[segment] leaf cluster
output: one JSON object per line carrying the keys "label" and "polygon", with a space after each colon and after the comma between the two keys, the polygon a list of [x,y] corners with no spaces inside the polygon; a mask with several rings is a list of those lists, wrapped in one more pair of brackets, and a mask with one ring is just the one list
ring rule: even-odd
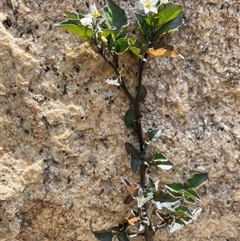
{"label": "leaf cluster", "polygon": [[[199,173],[188,179],[185,184],[179,183],[173,183],[164,185],[164,187],[160,187],[158,182],[154,182],[150,176],[147,176],[147,183],[145,188],[141,188],[139,184],[133,184],[127,179],[123,177],[121,179],[129,194],[126,200],[135,201],[137,205],[138,211],[132,209],[132,216],[128,218],[125,218],[120,222],[118,226],[110,228],[109,230],[93,231],[94,236],[102,241],[111,241],[115,237],[120,241],[128,241],[130,237],[142,236],[144,232],[144,225],[148,225],[152,222],[152,227],[155,232],[163,227],[170,226],[170,232],[174,232],[181,229],[184,225],[188,224],[197,219],[201,212],[201,208],[196,208],[192,211],[187,206],[188,203],[194,203],[200,201],[201,199],[195,189],[201,186],[208,180],[208,173]],[[149,215],[146,215],[146,211],[145,204],[148,204],[148,209]]]}
{"label": "leaf cluster", "polygon": [[119,55],[129,50],[140,59],[144,59],[144,56],[148,48],[153,47],[161,37],[179,28],[182,23],[183,15],[183,11],[182,6],[173,3],[161,4],[158,8],[158,13],[144,14],[134,13],[139,30],[143,37],[139,40],[128,37],[124,30],[128,23],[126,12],[111,0],[107,0],[107,4],[102,11],[101,17],[91,24],[85,27],[81,22],[81,20],[85,15],[67,11],[63,12],[68,16],[69,20],[61,22],[54,25],[62,29],[77,35],[84,40],[90,43],[95,48],[99,48],[103,51],[106,49],[114,54]]}

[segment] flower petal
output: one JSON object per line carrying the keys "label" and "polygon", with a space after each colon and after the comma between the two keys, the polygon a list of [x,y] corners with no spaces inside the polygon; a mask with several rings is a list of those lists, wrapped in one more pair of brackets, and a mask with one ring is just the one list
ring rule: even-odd
{"label": "flower petal", "polygon": [[83,26],[87,26],[91,24],[92,22],[92,18],[86,17],[81,19],[80,18],[80,22],[81,22]]}

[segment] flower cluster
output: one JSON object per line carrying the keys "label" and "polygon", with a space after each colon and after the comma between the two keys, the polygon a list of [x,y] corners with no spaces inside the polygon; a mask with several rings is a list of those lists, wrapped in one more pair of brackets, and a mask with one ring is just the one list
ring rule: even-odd
{"label": "flower cluster", "polygon": [[[85,16],[84,18],[80,19],[80,23],[81,22],[83,26],[88,26],[92,24],[92,23],[96,23],[96,19],[100,18],[101,16],[100,12],[97,9],[95,3],[92,5],[91,3],[90,8],[90,13],[86,15]],[[152,12],[157,14],[158,12],[158,10],[159,4],[158,6],[159,0],[140,0],[139,2],[141,6],[141,8],[143,8],[145,14]],[[168,0],[161,0],[159,5],[169,3],[168,2]]]}

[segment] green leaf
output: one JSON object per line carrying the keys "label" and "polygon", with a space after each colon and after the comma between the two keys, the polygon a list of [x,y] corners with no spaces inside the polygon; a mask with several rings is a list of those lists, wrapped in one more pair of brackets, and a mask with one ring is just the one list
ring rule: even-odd
{"label": "green leaf", "polygon": [[134,128],[135,124],[135,120],[136,120],[134,111],[133,109],[129,109],[125,114],[124,119],[125,124],[127,128]]}
{"label": "green leaf", "polygon": [[[150,141],[155,141],[159,138],[161,134],[161,130],[159,129],[155,129],[153,130],[148,133],[148,137]],[[163,156],[162,153],[161,155]]]}
{"label": "green leaf", "polygon": [[108,0],[108,4],[104,7],[103,11],[103,15],[106,21],[106,25],[116,33],[118,33],[123,27],[127,25],[127,17],[125,11],[122,9],[116,4],[111,0]]}
{"label": "green leaf", "polygon": [[192,213],[191,212],[187,207],[183,206],[180,206],[176,208],[175,209],[172,213],[177,217],[182,219],[187,222],[191,220],[192,219],[193,219]]}
{"label": "green leaf", "polygon": [[151,26],[147,23],[146,18],[148,21],[148,18],[139,14],[135,13],[135,14],[139,28],[142,33],[145,37],[148,36],[151,30]]}
{"label": "green leaf", "polygon": [[133,173],[136,173],[138,169],[138,168],[142,161],[141,160],[139,157],[137,152],[135,153],[133,153],[135,154],[131,156],[131,168]]}
{"label": "green leaf", "polygon": [[191,199],[196,200],[198,201],[201,201],[201,197],[199,196],[197,192],[196,192],[192,189],[187,189],[184,193],[184,195],[188,202],[190,198]]}
{"label": "green leaf", "polygon": [[141,152],[136,149],[133,145],[127,142],[125,144],[125,148],[127,152],[131,157],[131,168],[133,173],[136,173],[140,164],[144,162],[146,153],[145,152]]}
{"label": "green leaf", "polygon": [[156,205],[158,209],[162,209],[163,207],[168,208],[168,209],[173,208],[179,205],[182,198],[180,197],[176,197],[172,195],[168,192],[166,191],[160,190],[156,192],[155,192],[153,196],[153,200]]}
{"label": "green leaf", "polygon": [[127,34],[125,33],[121,33],[117,35],[115,39],[115,40],[126,39],[127,38]]}
{"label": "green leaf", "polygon": [[166,184],[165,187],[172,192],[177,192],[177,193],[185,189],[183,184],[179,183],[172,183],[170,184]]}
{"label": "green leaf", "polygon": [[147,47],[147,45],[143,42],[138,42],[137,40],[133,39],[129,39],[129,50],[135,55],[142,60],[144,60],[144,57],[142,55],[142,51],[146,49]]}
{"label": "green leaf", "polygon": [[165,3],[163,10],[161,10],[158,14],[153,17],[157,20],[158,20],[158,25],[161,26],[166,23],[176,18],[183,10],[181,5],[179,5],[172,3],[167,3],[166,5]]}
{"label": "green leaf", "polygon": [[158,167],[161,169],[166,170],[170,170],[173,166],[173,165],[164,155],[159,153],[155,153],[153,159],[153,161],[157,166]]}
{"label": "green leaf", "polygon": [[208,174],[206,173],[198,173],[200,174],[195,174],[192,178],[188,179],[186,183],[187,189],[194,188],[198,187],[202,185],[206,182],[208,178]]}
{"label": "green leaf", "polygon": [[141,49],[137,48],[138,47],[129,46],[129,50],[135,55],[139,58],[143,60],[144,58],[141,54]]}
{"label": "green leaf", "polygon": [[86,41],[90,42],[94,34],[93,30],[87,27],[83,26],[79,20],[69,20],[62,22],[54,25],[54,26],[59,27],[64,30],[66,30],[71,33],[75,34]]}
{"label": "green leaf", "polygon": [[121,39],[119,39],[115,41],[114,46],[114,52],[117,54],[121,54],[127,50],[129,46],[128,41],[127,39],[123,38]]}
{"label": "green leaf", "polygon": [[179,219],[177,219],[171,224],[170,229],[170,233],[172,233],[179,230],[183,228],[184,224],[184,222]]}
{"label": "green leaf", "polygon": [[174,30],[175,30],[181,26],[183,18],[183,13],[180,13],[176,18],[162,25],[160,29],[159,28],[159,33],[162,34],[168,33]]}
{"label": "green leaf", "polygon": [[124,145],[126,150],[129,155],[131,155],[133,150],[136,149],[134,147],[131,143],[127,142],[126,141]]}
{"label": "green leaf", "polygon": [[142,100],[143,101],[147,94],[147,90],[144,85],[141,85],[140,90],[140,100]]}
{"label": "green leaf", "polygon": [[120,241],[129,241],[128,235],[126,231],[125,231],[121,233],[120,232],[117,236],[117,239]]}
{"label": "green leaf", "polygon": [[113,235],[112,235],[111,231],[107,230],[103,230],[101,231],[92,231],[92,232],[97,239],[101,241],[112,241],[112,239]]}
{"label": "green leaf", "polygon": [[147,177],[147,188],[151,190],[152,191],[156,191],[156,186],[154,182],[150,176],[148,174]]}
{"label": "green leaf", "polygon": [[75,12],[64,11],[65,14],[71,19],[73,19],[78,20],[79,18],[78,19],[78,14],[74,13]]}

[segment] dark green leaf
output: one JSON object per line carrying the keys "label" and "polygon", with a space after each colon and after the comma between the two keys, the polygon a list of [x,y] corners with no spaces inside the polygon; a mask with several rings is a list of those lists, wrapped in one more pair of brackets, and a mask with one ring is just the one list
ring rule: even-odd
{"label": "dark green leaf", "polygon": [[147,17],[141,15],[136,13],[135,15],[137,20],[138,25],[140,30],[144,36],[148,36],[151,30],[151,26],[147,23],[146,19]]}
{"label": "dark green leaf", "polygon": [[157,166],[158,167],[161,169],[166,170],[170,170],[173,166],[173,165],[164,155],[159,153],[155,153],[153,159],[154,162]]}
{"label": "dark green leaf", "polygon": [[112,235],[111,231],[107,230],[103,230],[101,231],[92,231],[92,232],[97,239],[101,241],[112,241],[112,239],[113,235]]}
{"label": "dark green leaf", "polygon": [[155,203],[158,209],[162,209],[164,207],[168,208],[172,208],[177,206],[179,205],[182,198],[178,197],[176,197],[172,195],[168,192],[162,190],[158,190],[160,191],[155,192],[153,196],[154,203]]}
{"label": "dark green leaf", "polygon": [[113,235],[116,233],[122,232],[121,231],[119,226],[114,226],[116,227],[111,227],[110,230],[111,230]]}
{"label": "dark green leaf", "polygon": [[183,198],[183,196],[184,198],[183,191],[176,192],[169,190],[168,190],[170,194],[174,196],[179,198]]}
{"label": "dark green leaf", "polygon": [[155,129],[153,130],[148,133],[148,137],[150,141],[155,141],[159,138],[161,134],[161,130],[159,129]]}
{"label": "dark green leaf", "polygon": [[201,201],[201,197],[199,196],[197,192],[196,192],[192,189],[187,189],[184,193],[185,199],[186,197],[188,201],[189,197],[191,199],[198,200],[196,201]]}
{"label": "dark green leaf", "polygon": [[180,13],[176,18],[162,25],[160,29],[159,28],[159,33],[162,34],[164,34],[172,31],[173,30],[174,30],[180,27],[182,23],[183,17],[183,13]]}
{"label": "dark green leaf", "polygon": [[206,182],[208,178],[208,174],[206,173],[199,173],[201,174],[196,174],[191,178],[187,180],[186,185],[188,189],[190,188],[194,188],[198,187],[202,185]]}
{"label": "dark green leaf", "polygon": [[123,38],[122,39],[116,40],[114,44],[114,52],[117,54],[121,54],[127,50],[129,46],[128,41],[127,39]]}
{"label": "dark green leaf", "polygon": [[181,191],[185,189],[183,184],[179,183],[172,183],[170,184],[166,184],[165,187],[169,190],[173,192],[177,192]]}
{"label": "dark green leaf", "polygon": [[123,27],[127,25],[127,17],[124,10],[122,9],[116,4],[111,0],[108,0],[108,2],[107,6],[104,7],[103,11],[103,15],[106,21],[106,25],[111,29],[115,31],[115,33],[118,33]]}
{"label": "dark green leaf", "polygon": [[140,100],[144,100],[144,98],[145,98],[147,94],[147,90],[144,85],[141,85],[140,90]]}
{"label": "dark green leaf", "polygon": [[135,124],[135,120],[136,120],[135,116],[134,111],[133,109],[129,109],[125,114],[124,118],[125,124],[127,128],[134,128]]}
{"label": "dark green leaf", "polygon": [[125,144],[125,148],[128,154],[131,155],[131,168],[133,173],[136,173],[138,168],[140,164],[144,162],[146,153],[144,152],[139,152],[136,148],[135,149],[133,145],[127,142]]}
{"label": "dark green leaf", "polygon": [[150,176],[148,174],[147,176],[147,188],[153,191],[155,191],[156,187],[154,182]]}
{"label": "dark green leaf", "polygon": [[184,192],[184,202],[193,203],[195,203],[196,200],[192,197],[193,196],[188,193],[188,192]]}
{"label": "dark green leaf", "polygon": [[131,168],[133,173],[136,173],[140,164],[141,164],[141,160],[137,154],[138,153],[134,154],[135,155],[131,156]]}
{"label": "dark green leaf", "polygon": [[78,20],[69,20],[62,22],[54,25],[54,26],[59,27],[64,30],[66,30],[71,33],[78,35],[81,38],[89,42],[90,42],[94,34],[93,30],[82,25],[81,26],[81,22]]}
{"label": "dark green leaf", "polygon": [[121,33],[117,35],[115,39],[115,40],[126,39],[127,38],[127,34],[125,33]]}
{"label": "dark green leaf", "polygon": [[132,155],[132,153],[135,148],[131,143],[127,142],[126,141],[124,145],[126,150],[129,155]]}
{"label": "dark green leaf", "polygon": [[118,234],[117,237],[119,241],[129,241],[128,235],[126,231],[123,232]]}

